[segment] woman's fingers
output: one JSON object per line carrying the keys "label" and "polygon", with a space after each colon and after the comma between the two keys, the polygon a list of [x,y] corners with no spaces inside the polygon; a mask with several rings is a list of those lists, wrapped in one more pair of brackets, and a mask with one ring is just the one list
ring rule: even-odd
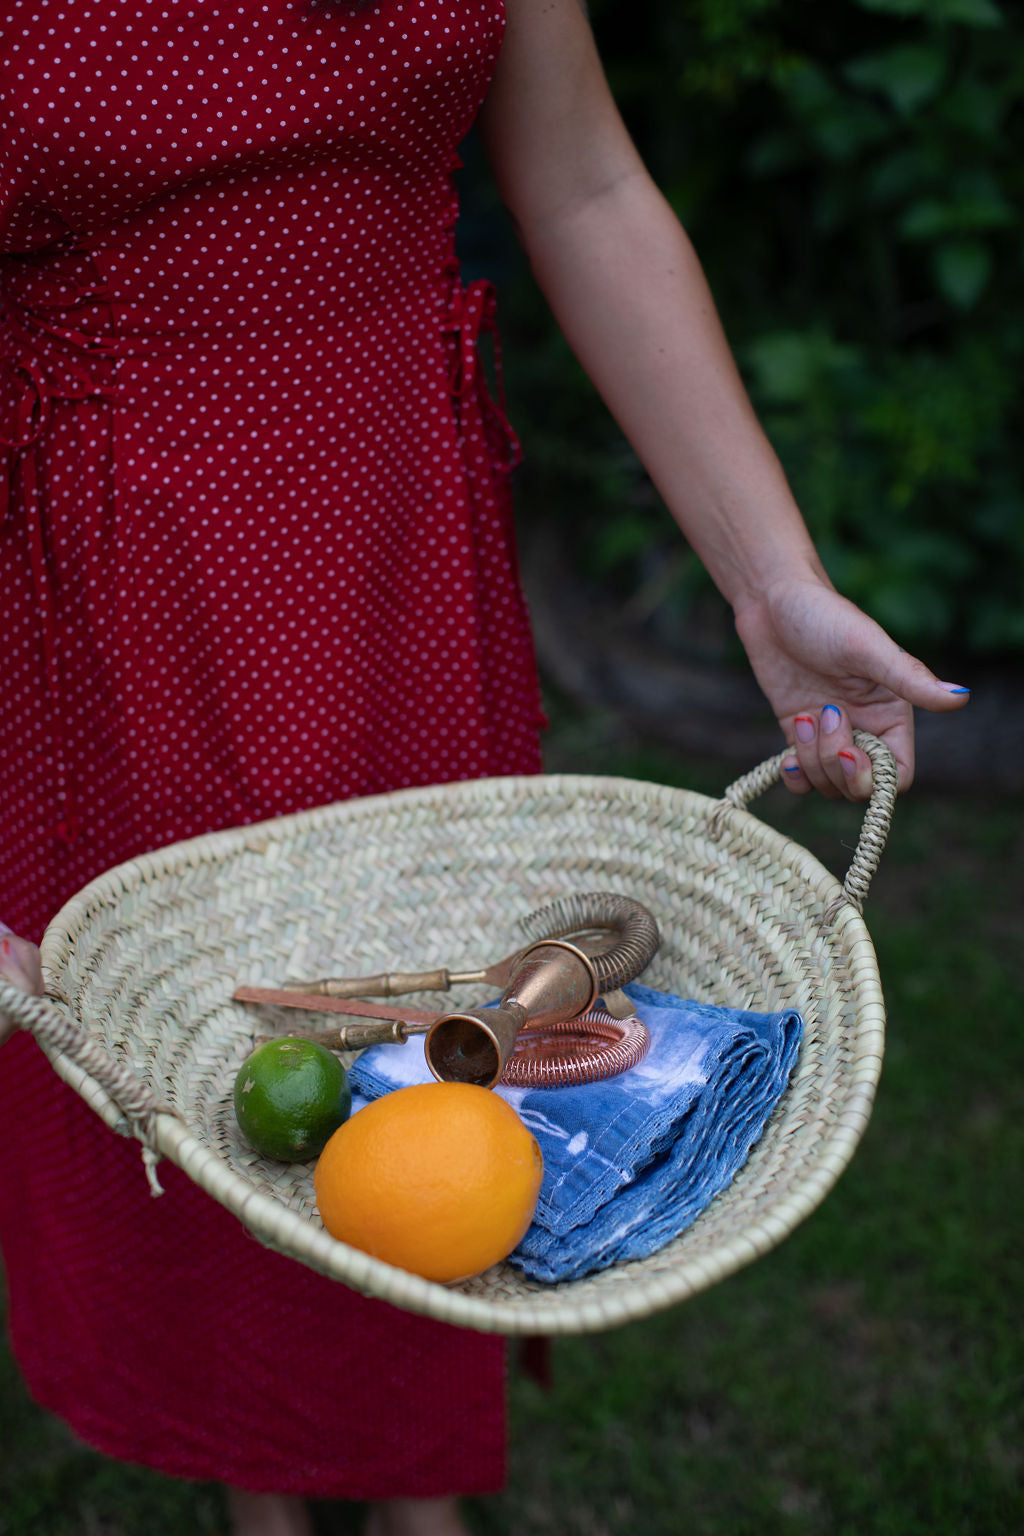
{"label": "woman's fingers", "polygon": [[0,925],[0,977],[24,991],[41,995],[45,989],[39,948],[28,941],[18,937],[3,925]]}
{"label": "woman's fingers", "polygon": [[[872,781],[870,757],[854,742],[853,727],[848,713],[839,705],[827,704],[819,709],[803,711],[792,718],[790,731],[791,753],[783,762],[783,781],[792,792],[804,793],[813,788],[827,798],[845,798],[859,802],[870,797]],[[900,763],[901,779],[908,783],[912,774],[912,746],[909,741],[900,741],[905,760]]]}
{"label": "woman's fingers", "polygon": [[[31,994],[42,995],[45,989],[39,950],[36,946],[16,936],[4,925],[0,923],[0,977],[11,985]],[[0,1010],[0,1045],[17,1027]]]}
{"label": "woman's fingers", "polygon": [[817,744],[821,765],[830,783],[838,795],[855,800],[864,800],[870,795],[872,778],[870,758],[855,744],[852,725],[848,714],[837,705],[827,703],[819,713]]}
{"label": "woman's fingers", "polygon": [[805,710],[795,716],[792,723],[792,741],[800,768],[809,785],[827,798],[838,798],[844,791],[836,754],[843,743],[843,735],[836,731],[833,714],[818,710]]}
{"label": "woman's fingers", "polygon": [[782,766],[782,781],[790,792],[797,794],[805,794],[811,792],[812,786],[795,755],[795,753],[784,760]]}

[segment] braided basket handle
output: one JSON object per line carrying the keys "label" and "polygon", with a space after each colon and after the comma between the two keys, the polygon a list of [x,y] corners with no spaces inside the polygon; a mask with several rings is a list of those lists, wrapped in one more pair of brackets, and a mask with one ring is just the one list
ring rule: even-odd
{"label": "braided basket handle", "polygon": [[[881,740],[865,732],[855,731],[855,743],[870,757],[872,768],[872,788],[860,834],[843,886],[844,897],[860,913],[889,833],[898,787],[896,763],[891,751]],[[726,789],[716,809],[717,817],[727,804],[742,810],[782,778],[782,762],[792,759],[792,749],[788,748],[741,777]],[[834,917],[835,911],[831,907],[827,917]]]}
{"label": "braided basket handle", "polygon": [[[102,1089],[128,1123],[130,1132],[149,1149],[153,1142],[153,1123],[157,1115],[169,1112],[144,1082],[83,1031],[78,1024],[47,998],[29,994],[0,979],[0,1014],[32,1034],[48,1053],[63,1055]],[[5,1068],[0,1054],[0,1072]]]}

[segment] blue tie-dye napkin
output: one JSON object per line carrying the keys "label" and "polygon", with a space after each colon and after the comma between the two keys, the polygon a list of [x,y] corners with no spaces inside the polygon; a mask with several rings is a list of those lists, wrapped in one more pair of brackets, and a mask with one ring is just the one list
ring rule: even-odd
{"label": "blue tie-dye napkin", "polygon": [[[579,1087],[496,1090],[514,1107],[539,1141],[544,1160],[544,1177],[534,1222],[510,1261],[532,1278],[547,1281],[576,1279],[620,1261],[650,1256],[690,1225],[742,1166],[787,1085],[804,1028],[795,1010],[766,1014],[703,1005],[633,983],[626,990],[652,1038],[645,1060],[620,1076]],[[362,1054],[351,1071],[355,1094],[369,1100],[400,1086],[432,1081],[419,1037],[402,1046],[378,1046]]]}

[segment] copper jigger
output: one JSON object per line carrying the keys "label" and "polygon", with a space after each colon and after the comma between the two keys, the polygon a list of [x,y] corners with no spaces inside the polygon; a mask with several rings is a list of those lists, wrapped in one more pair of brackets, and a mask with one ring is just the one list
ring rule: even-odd
{"label": "copper jigger", "polygon": [[541,940],[523,951],[514,961],[507,986],[497,1006],[459,1011],[438,1017],[427,1033],[424,1049],[427,1063],[434,1077],[441,1081],[465,1081],[491,1089],[500,1080],[520,1032],[526,1025],[543,1026],[574,1018],[594,1006],[599,990],[593,964],[582,950],[564,940]]}

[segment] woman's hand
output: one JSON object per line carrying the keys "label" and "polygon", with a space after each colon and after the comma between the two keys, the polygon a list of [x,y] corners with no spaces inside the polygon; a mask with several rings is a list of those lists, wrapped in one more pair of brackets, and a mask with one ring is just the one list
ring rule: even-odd
{"label": "woman's hand", "polygon": [[900,789],[908,788],[914,773],[913,706],[930,711],[953,711],[969,701],[970,690],[936,679],[924,664],[901,650],[880,626],[823,581],[796,577],[776,581],[763,595],[736,609],[737,629],[759,683],[770,702],[793,752],[784,764],[784,783],[797,794],[813,788],[832,798],[866,799],[871,789],[871,761],[853,742],[853,729],[865,730],[885,741],[896,759]]}
{"label": "woman's hand", "polygon": [[[16,936],[0,922],[0,978],[29,994],[42,995],[45,989],[39,950],[36,946]],[[0,1011],[0,1045],[4,1042],[17,1026]]]}

